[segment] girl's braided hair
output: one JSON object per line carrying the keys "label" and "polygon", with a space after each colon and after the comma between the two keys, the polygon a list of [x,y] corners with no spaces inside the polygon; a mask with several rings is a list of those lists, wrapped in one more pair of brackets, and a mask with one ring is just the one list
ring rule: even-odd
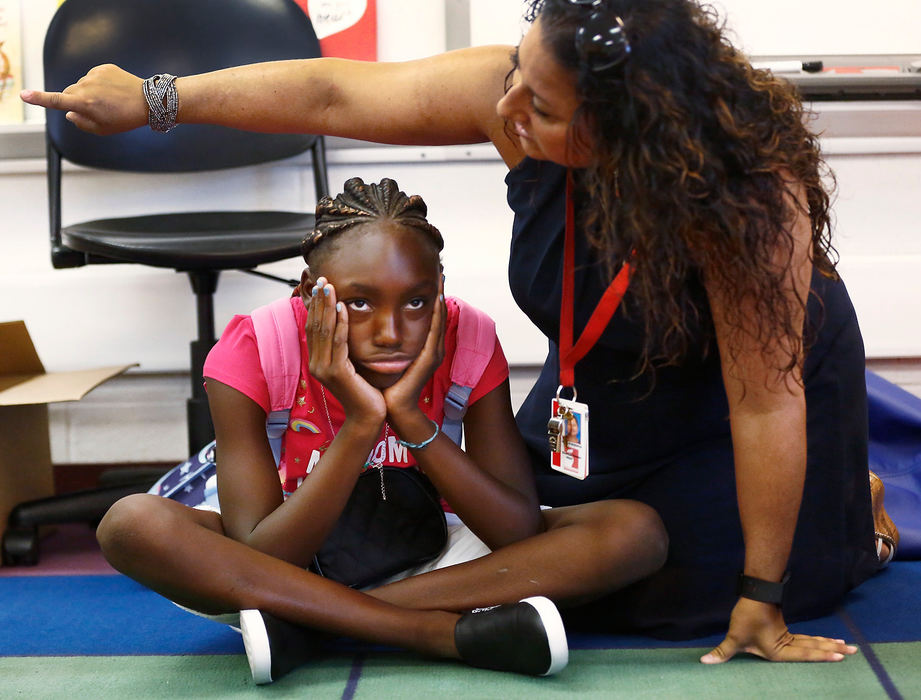
{"label": "girl's braided hair", "polygon": [[400,190],[396,182],[389,178],[382,179],[379,184],[365,182],[357,176],[346,181],[343,192],[333,199],[327,195],[320,199],[316,208],[316,225],[312,232],[305,237],[301,246],[302,255],[309,264],[319,251],[330,252],[337,235],[356,227],[386,220],[424,233],[439,252],[443,249],[443,239],[439,230],[426,220],[427,206],[419,195],[408,196]]}

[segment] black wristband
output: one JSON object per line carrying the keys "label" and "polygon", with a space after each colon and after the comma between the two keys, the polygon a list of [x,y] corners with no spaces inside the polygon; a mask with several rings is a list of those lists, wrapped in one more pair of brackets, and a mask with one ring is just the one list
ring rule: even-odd
{"label": "black wristband", "polygon": [[782,601],[784,589],[790,577],[790,573],[787,571],[780,582],[772,582],[745,575],[744,573],[739,575],[738,588],[738,596],[761,602],[779,605]]}

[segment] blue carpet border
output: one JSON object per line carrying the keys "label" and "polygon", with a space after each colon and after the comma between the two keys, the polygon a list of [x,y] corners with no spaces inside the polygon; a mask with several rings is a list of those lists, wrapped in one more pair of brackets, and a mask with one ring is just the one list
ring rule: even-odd
{"label": "blue carpet border", "polygon": [[[73,656],[242,654],[243,646],[239,634],[228,627],[190,614],[125,576],[45,576],[0,578],[0,656]],[[896,562],[850,594],[839,612],[822,618],[790,625],[791,631],[852,640],[857,634],[868,643],[921,641],[921,561]],[[571,634],[571,649],[635,649],[711,647],[721,642],[721,635],[677,642],[637,636]],[[364,647],[345,644],[351,650]]]}

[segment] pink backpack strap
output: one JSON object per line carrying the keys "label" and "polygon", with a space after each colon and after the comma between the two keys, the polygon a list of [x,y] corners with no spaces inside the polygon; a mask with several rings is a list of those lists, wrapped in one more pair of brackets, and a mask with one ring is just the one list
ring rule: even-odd
{"label": "pink backpack strap", "polygon": [[452,384],[445,398],[444,411],[445,415],[441,430],[460,446],[461,441],[463,420],[473,388],[477,385],[492,357],[495,350],[496,339],[495,322],[485,312],[454,297],[447,299],[458,308],[458,323],[455,354],[452,362],[450,376]]}
{"label": "pink backpack strap", "polygon": [[290,410],[294,403],[301,367],[301,355],[298,323],[289,298],[283,298],[255,309],[251,314],[261,366],[268,386],[270,409],[266,424],[267,433],[277,464],[280,457],[281,439],[287,426]]}

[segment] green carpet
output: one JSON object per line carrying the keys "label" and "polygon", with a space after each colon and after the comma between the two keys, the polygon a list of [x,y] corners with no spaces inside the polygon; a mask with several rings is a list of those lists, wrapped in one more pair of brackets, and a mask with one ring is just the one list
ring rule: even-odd
{"label": "green carpet", "polygon": [[[475,669],[454,663],[433,661],[402,653],[375,653],[365,657],[337,656],[313,662],[272,685],[255,689],[243,655],[183,656],[15,657],[0,658],[0,697],[113,699],[138,698],[227,698],[242,697],[334,699],[427,698],[537,699],[542,698],[616,699],[669,698],[719,699],[740,698],[888,698],[887,692],[862,654],[834,664],[772,664],[750,657],[741,657],[719,667],[705,667],[697,661],[704,649],[574,650],[568,668],[554,678],[532,678]],[[906,698],[921,698],[921,642],[875,645],[871,647],[900,695]]]}

